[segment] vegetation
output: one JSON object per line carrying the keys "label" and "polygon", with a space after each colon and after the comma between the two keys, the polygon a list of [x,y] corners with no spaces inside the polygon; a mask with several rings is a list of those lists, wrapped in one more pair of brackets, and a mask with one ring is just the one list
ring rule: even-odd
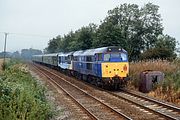
{"label": "vegetation", "polygon": [[30,48],[31,49],[23,49],[22,48],[21,53],[19,56],[18,52],[14,52],[12,57],[17,58],[20,56],[20,58],[24,59],[25,60],[31,60],[32,55],[37,55],[42,54],[42,51],[40,50],[38,50]]}
{"label": "vegetation", "polygon": [[60,35],[55,38],[53,38],[53,39],[49,41],[48,46],[45,50],[45,52],[49,53],[62,52],[68,52],[72,51],[81,50],[79,49],[84,50],[89,48],[93,48],[92,43],[95,37],[96,29],[97,26],[94,24],[89,24],[89,26],[85,27],[83,27],[80,29],[74,32],[73,31],[69,32],[66,36],[65,34],[64,37],[61,37]]}
{"label": "vegetation", "polygon": [[[42,54],[42,51],[40,50],[29,48],[31,49],[22,49],[20,54],[19,51],[13,52],[14,53],[6,52],[6,58],[11,58],[20,59],[27,60],[31,60],[32,55],[37,55]],[[1,53],[0,54],[0,58],[4,58],[4,52],[3,52]]]}
{"label": "vegetation", "polygon": [[42,120],[47,119],[52,116],[52,110],[45,97],[45,88],[39,85],[35,79],[31,77],[30,73],[27,71],[25,66],[21,64],[17,64],[18,62],[13,60],[12,62],[11,60],[6,64],[6,67],[5,71],[1,73],[0,78],[0,120],[15,120],[13,119],[22,120],[26,120],[24,119],[31,120]]}
{"label": "vegetation", "polygon": [[120,46],[128,51],[130,60],[149,59],[156,59],[163,58],[161,59],[171,58],[175,58],[176,56],[174,52],[176,45],[176,40],[168,35],[164,35],[163,33],[162,18],[158,12],[159,6],[149,3],[141,7],[135,4],[123,4],[113,9],[108,11],[107,17],[102,21],[100,25],[90,24],[88,26],[80,28],[79,30],[69,32],[67,35],[61,36],[60,35],[54,38],[49,41],[48,46],[45,50],[46,53],[65,52],[73,51],[78,50],[83,50],[91,48],[95,48],[105,46]]}
{"label": "vegetation", "polygon": [[3,53],[5,52],[0,52],[0,58],[4,58],[4,54],[6,54],[6,58],[7,58],[11,57],[11,53],[9,52],[7,52]]}
{"label": "vegetation", "polygon": [[139,86],[140,71],[141,72],[147,70],[154,70],[161,71],[165,74],[165,78],[163,82],[154,87],[154,90],[148,94],[151,96],[157,97],[168,101],[180,104],[180,59],[177,59],[172,62],[169,62],[165,60],[164,61],[160,60],[154,61],[148,61],[134,62],[130,63],[130,73],[131,81],[130,86],[134,87],[134,85],[137,90]]}
{"label": "vegetation", "polygon": [[[163,35],[163,28],[161,15],[158,12],[159,6],[155,5],[151,3],[147,3],[142,8],[135,4],[123,4],[113,9],[108,11],[108,15],[106,17],[101,23],[100,25],[90,24],[88,26],[80,28],[79,30],[69,32],[67,35],[61,36],[60,35],[54,38],[49,41],[48,46],[45,50],[46,53],[65,52],[80,50],[83,50],[91,48],[95,48],[105,46],[120,46],[127,50],[129,55],[130,65],[130,75],[132,79],[131,85],[133,85],[138,89],[139,77],[139,72],[146,70],[157,70],[161,71],[165,73],[165,79],[163,83],[156,88],[161,92],[155,92],[157,96],[167,96],[163,99],[174,102],[179,99],[180,95],[180,69],[179,60],[175,60],[176,56],[175,50],[180,53],[180,48],[176,50],[176,39],[168,35]],[[141,62],[131,62],[134,61],[139,61],[142,60],[145,60]],[[163,60],[169,60],[167,61],[161,61]],[[153,61],[158,60],[160,61]],[[168,62],[173,61],[175,62]]]}
{"label": "vegetation", "polygon": [[161,58],[162,59],[166,59],[171,60],[176,58],[176,54],[174,52],[176,44],[175,38],[173,38],[167,35],[163,36],[158,37],[158,40],[156,42],[155,47],[151,48],[147,50],[143,53],[141,55],[141,59],[157,59]]}

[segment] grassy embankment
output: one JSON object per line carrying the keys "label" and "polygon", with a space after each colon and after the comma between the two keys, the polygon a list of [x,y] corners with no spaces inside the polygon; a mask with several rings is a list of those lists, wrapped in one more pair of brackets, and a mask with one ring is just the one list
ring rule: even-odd
{"label": "grassy embankment", "polygon": [[165,100],[169,102],[174,102],[172,103],[180,104],[180,59],[179,59],[172,62],[164,61],[158,60],[160,61],[147,61],[134,63],[130,63],[130,76],[132,80],[130,84],[132,85],[130,86],[136,86],[133,88],[138,89],[139,77],[140,72],[144,71],[145,70],[154,70],[161,71],[165,74],[165,78],[163,82],[155,86],[154,90],[148,94],[148,95],[159,98]]}
{"label": "grassy embankment", "polygon": [[45,95],[45,88],[38,84],[37,82],[30,74],[26,69],[25,65],[21,64],[17,62],[12,62],[11,60],[6,64],[6,68],[5,71],[1,71],[0,74],[0,120],[26,120],[24,119],[31,120],[44,120],[50,118],[52,115],[52,110],[49,103],[47,101]]}
{"label": "grassy embankment", "polygon": [[2,70],[3,59],[0,59],[0,72],[1,74]]}

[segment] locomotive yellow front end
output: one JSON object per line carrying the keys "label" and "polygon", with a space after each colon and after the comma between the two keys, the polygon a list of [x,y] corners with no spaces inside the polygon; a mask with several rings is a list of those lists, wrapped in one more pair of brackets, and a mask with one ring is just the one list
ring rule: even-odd
{"label": "locomotive yellow front end", "polygon": [[113,79],[111,78],[118,77],[120,79],[122,79],[128,77],[129,71],[129,63],[127,62],[104,62],[106,63],[102,63],[102,77],[104,78],[108,78]]}
{"label": "locomotive yellow front end", "polygon": [[102,66],[102,75],[103,81],[106,87],[108,85],[109,87],[110,85],[112,89],[113,86],[113,89],[118,89],[124,87],[127,83],[127,82],[129,79],[128,74],[129,76],[129,63],[127,62],[104,62],[106,63],[102,63],[101,68]]}

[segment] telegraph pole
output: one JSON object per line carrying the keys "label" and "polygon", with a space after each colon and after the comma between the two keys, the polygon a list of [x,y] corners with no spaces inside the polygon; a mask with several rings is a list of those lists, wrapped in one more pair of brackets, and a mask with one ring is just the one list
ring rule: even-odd
{"label": "telegraph pole", "polygon": [[4,66],[5,64],[6,52],[6,45],[7,37],[8,33],[5,33],[5,37],[4,50]]}

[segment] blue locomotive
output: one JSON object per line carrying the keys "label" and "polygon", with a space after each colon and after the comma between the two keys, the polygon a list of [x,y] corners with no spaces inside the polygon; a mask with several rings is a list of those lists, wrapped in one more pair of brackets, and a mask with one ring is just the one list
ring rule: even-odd
{"label": "blue locomotive", "polygon": [[105,88],[108,87],[118,89],[119,87],[123,87],[127,83],[128,79],[129,69],[128,56],[127,51],[119,47],[113,46],[109,46],[111,47],[104,47],[93,49],[84,50],[66,53],[58,53],[42,55],[36,55],[32,57],[33,62],[39,63],[48,66],[64,71],[78,78],[99,86],[101,86]]}

